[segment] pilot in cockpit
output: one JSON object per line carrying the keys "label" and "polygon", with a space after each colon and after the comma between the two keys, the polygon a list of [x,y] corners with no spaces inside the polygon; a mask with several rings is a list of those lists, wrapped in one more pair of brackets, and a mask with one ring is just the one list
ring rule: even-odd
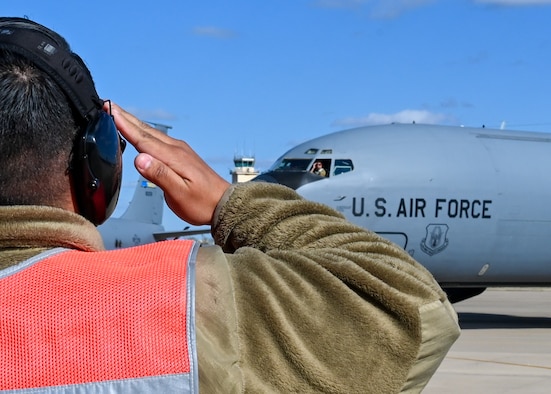
{"label": "pilot in cockpit", "polygon": [[320,161],[316,161],[313,165],[310,171],[310,172],[320,176],[325,177],[327,176],[327,172],[326,171],[323,167],[323,165]]}

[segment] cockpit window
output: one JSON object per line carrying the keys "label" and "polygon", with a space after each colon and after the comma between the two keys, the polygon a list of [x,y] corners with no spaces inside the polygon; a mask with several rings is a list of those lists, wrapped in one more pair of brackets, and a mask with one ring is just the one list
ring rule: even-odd
{"label": "cockpit window", "polygon": [[306,149],[305,154],[309,154],[313,155],[317,153],[318,151],[319,150],[315,148],[311,148],[307,150]]}
{"label": "cockpit window", "polygon": [[336,159],[332,160],[327,158],[318,157],[314,159],[294,158],[281,158],[268,170],[270,171],[285,172],[283,171],[298,172],[306,171],[313,172],[313,169],[319,161],[324,171],[322,172],[324,177],[334,176],[355,170],[352,160],[348,159]]}
{"label": "cockpit window", "polygon": [[333,171],[333,175],[337,175],[348,172],[353,171],[354,167],[352,160],[348,159],[335,159],[334,164]]}
{"label": "cockpit window", "polygon": [[273,171],[307,171],[313,159],[297,159],[283,158],[275,163],[270,170]]}

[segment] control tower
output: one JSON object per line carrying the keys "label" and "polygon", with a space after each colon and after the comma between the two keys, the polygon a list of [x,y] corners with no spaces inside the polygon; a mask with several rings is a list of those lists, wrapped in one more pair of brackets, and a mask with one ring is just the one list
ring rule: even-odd
{"label": "control tower", "polygon": [[255,164],[255,158],[251,156],[234,156],[234,169],[229,171],[232,176],[232,183],[240,183],[249,181],[258,175],[259,175],[259,171],[255,170],[254,166]]}

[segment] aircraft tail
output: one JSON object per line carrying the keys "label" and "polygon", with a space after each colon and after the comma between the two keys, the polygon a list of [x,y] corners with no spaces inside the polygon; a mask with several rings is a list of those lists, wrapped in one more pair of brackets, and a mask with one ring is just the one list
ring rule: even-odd
{"label": "aircraft tail", "polygon": [[[151,182],[140,176],[132,199],[127,209],[121,216],[122,219],[134,220],[145,223],[158,224],[162,224],[163,209],[164,203],[164,195],[161,189]],[[146,122],[167,135],[171,126],[150,122]]]}
{"label": "aircraft tail", "polygon": [[162,224],[163,209],[164,203],[164,195],[162,190],[157,186],[151,182],[140,176],[133,196],[126,211],[119,218],[146,223],[157,224]]}

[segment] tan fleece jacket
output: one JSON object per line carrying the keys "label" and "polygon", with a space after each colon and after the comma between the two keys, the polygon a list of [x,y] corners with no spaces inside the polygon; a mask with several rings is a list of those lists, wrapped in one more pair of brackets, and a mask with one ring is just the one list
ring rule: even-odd
{"label": "tan fleece jacket", "polygon": [[[219,205],[213,225],[213,236],[218,246],[200,248],[198,256],[196,293],[196,321],[201,393],[300,393],[315,392],[338,393],[370,393],[419,392],[459,334],[456,316],[442,291],[429,273],[400,248],[374,234],[349,223],[328,207],[301,199],[294,191],[281,186],[258,183],[249,183],[231,188]],[[48,207],[0,207],[0,267],[14,264],[46,248],[60,246],[96,251],[102,247],[99,235],[92,225],[77,215]],[[427,309],[440,311],[435,324],[427,324]],[[427,347],[427,327],[432,330],[432,348]],[[434,361],[427,365],[420,362],[429,352]]]}

